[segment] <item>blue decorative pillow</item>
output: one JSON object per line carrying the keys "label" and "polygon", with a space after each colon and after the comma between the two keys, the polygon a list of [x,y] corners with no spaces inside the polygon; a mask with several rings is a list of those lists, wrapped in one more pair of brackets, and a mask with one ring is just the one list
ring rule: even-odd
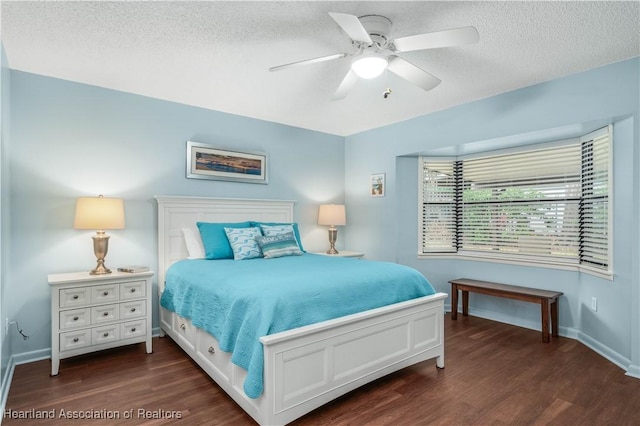
{"label": "blue decorative pillow", "polygon": [[245,222],[225,223],[197,222],[205,252],[206,259],[234,259],[234,254],[232,248],[225,232],[225,228],[246,228],[251,226],[249,221]]}
{"label": "blue decorative pillow", "polygon": [[292,232],[299,247],[300,251],[305,252],[302,245],[298,227],[298,223],[272,223],[252,222],[252,226],[259,226],[264,236],[271,236],[286,233]]}
{"label": "blue decorative pillow", "polygon": [[270,236],[259,236],[255,238],[263,254],[266,259],[295,255],[300,255],[304,254],[300,250],[294,236],[293,232],[285,233]]}
{"label": "blue decorative pillow", "polygon": [[252,227],[246,228],[225,228],[225,232],[233,252],[233,258],[236,260],[242,260],[262,257],[262,252],[256,240],[256,238],[261,236],[260,228]]}

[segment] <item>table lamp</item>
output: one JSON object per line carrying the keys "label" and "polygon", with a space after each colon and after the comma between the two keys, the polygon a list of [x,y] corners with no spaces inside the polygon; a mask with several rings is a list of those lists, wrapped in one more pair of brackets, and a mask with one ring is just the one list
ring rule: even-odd
{"label": "table lamp", "polygon": [[329,235],[330,249],[325,253],[330,254],[337,254],[339,253],[335,248],[335,244],[337,237],[337,230],[336,226],[341,226],[346,225],[345,205],[327,204],[319,206],[318,223],[320,225],[329,225]]}
{"label": "table lamp", "polygon": [[124,229],[124,215],[123,200],[114,198],[108,198],[101,195],[97,197],[81,197],[77,199],[74,224],[74,229],[89,229],[98,231],[93,237],[93,242],[94,252],[97,259],[97,267],[89,273],[95,275],[109,274],[112,271],[105,267],[104,262],[108,249],[108,242],[110,237],[106,235],[105,230],[118,229]]}

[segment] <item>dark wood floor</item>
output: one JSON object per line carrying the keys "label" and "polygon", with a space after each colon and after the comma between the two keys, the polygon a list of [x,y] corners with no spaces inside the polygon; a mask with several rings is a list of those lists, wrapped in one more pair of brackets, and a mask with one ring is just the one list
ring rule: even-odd
{"label": "dark wood floor", "polygon": [[[625,376],[623,371],[577,341],[566,338],[552,339],[550,344],[542,344],[539,332],[473,317],[464,317],[452,322],[448,313],[445,317],[446,369],[437,370],[434,361],[427,361],[405,369],[356,390],[316,410],[293,423],[297,425],[504,425],[508,424],[607,425],[640,425],[640,380]],[[50,361],[41,361],[16,367],[6,407],[15,414],[37,415],[54,410],[54,419],[42,420],[5,418],[2,425],[100,425],[123,424],[253,425],[253,421],[168,338],[154,338],[154,354],[146,355],[143,344],[62,360],[60,376],[50,377]],[[113,412],[120,416],[120,420],[65,419],[60,417],[62,409],[68,416],[90,414],[105,416]],[[123,420],[131,412],[133,420]]]}

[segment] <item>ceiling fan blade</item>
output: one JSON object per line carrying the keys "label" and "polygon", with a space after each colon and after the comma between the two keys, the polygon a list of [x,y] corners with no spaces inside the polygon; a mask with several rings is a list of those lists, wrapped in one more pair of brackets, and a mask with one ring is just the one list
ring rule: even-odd
{"label": "ceiling fan blade", "polygon": [[348,55],[345,53],[341,53],[339,54],[335,54],[316,58],[299,61],[282,65],[276,66],[269,68],[269,71],[276,71],[297,66],[317,63],[342,58]]}
{"label": "ceiling fan blade", "polygon": [[442,81],[425,71],[402,58],[395,56],[389,60],[387,69],[392,72],[423,89],[423,90],[428,91],[436,87]]}
{"label": "ceiling fan blade", "polygon": [[403,52],[427,49],[447,47],[475,43],[479,41],[479,33],[474,26],[460,28],[447,30],[398,38],[393,41],[396,51]]}
{"label": "ceiling fan blade", "polygon": [[336,91],[332,97],[332,100],[335,101],[340,100],[345,98],[350,90],[355,84],[357,82],[358,78],[354,71],[350,69],[344,78]]}
{"label": "ceiling fan blade", "polygon": [[352,40],[367,43],[368,45],[373,43],[368,33],[357,17],[353,15],[342,13],[334,13],[330,12],[328,13]]}

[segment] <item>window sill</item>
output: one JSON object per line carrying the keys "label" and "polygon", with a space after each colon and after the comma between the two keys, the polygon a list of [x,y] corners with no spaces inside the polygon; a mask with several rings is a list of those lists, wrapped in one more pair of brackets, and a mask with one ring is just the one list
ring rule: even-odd
{"label": "window sill", "polygon": [[555,262],[533,261],[524,261],[520,259],[515,259],[503,258],[497,259],[492,257],[477,255],[450,253],[434,253],[430,254],[418,253],[418,259],[431,260],[445,259],[452,260],[478,261],[531,267],[535,267],[573,271],[584,273],[613,282],[614,275],[612,271],[605,271],[590,267],[576,264]]}

